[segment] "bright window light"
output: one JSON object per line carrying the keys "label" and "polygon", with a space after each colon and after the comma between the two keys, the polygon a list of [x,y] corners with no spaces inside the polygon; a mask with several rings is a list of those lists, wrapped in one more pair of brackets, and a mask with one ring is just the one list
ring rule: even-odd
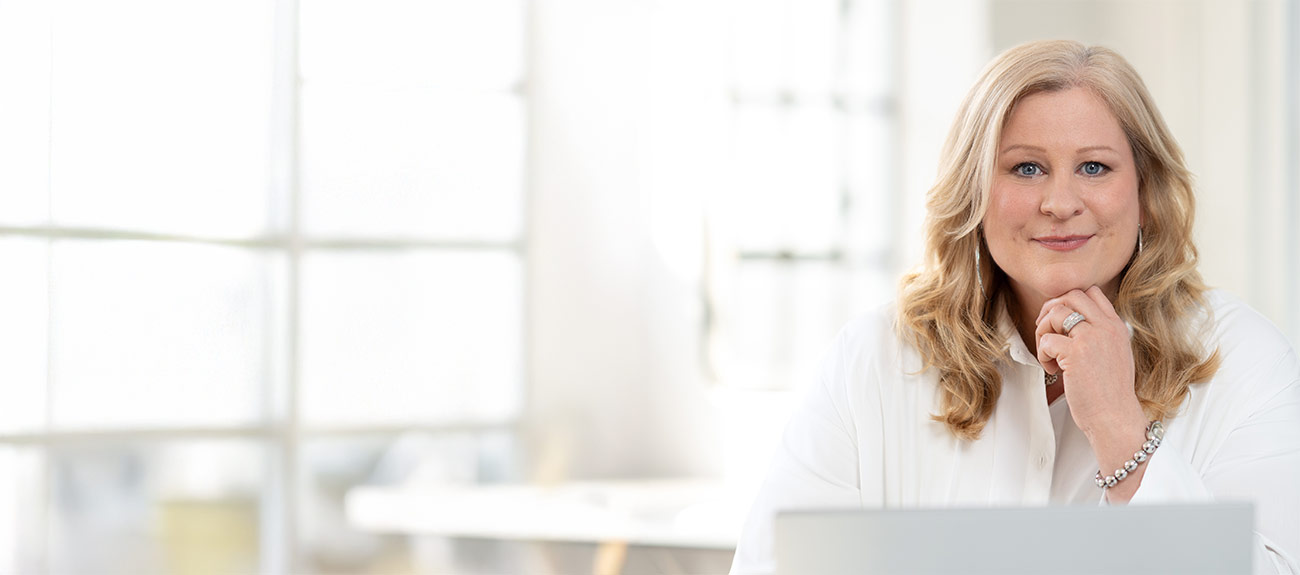
{"label": "bright window light", "polygon": [[0,339],[0,395],[5,398],[0,404],[0,433],[37,431],[45,424],[46,396],[48,286],[47,282],[48,260],[47,244],[44,240],[28,238],[0,238],[0,268],[5,270],[5,280],[0,282]]}
{"label": "bright window light", "polygon": [[781,107],[753,105],[736,110],[733,165],[734,182],[728,191],[729,206],[736,206],[733,212],[717,212],[714,218],[730,220],[727,227],[735,231],[735,246],[743,251],[763,250],[826,251],[835,248],[839,239],[841,194],[836,149],[836,119],[829,109],[821,108],[789,110]]}
{"label": "bright window light", "polygon": [[249,0],[203,4],[151,0],[93,1],[59,2],[53,41],[51,137],[51,187],[53,220],[58,225],[118,228],[199,235],[245,235],[263,231],[267,217],[271,31],[271,12],[265,3]]}
{"label": "bright window light", "polygon": [[40,2],[0,2],[0,225],[33,226],[43,224],[47,218],[49,198],[47,185],[49,175],[50,69],[49,6]]}
{"label": "bright window light", "polygon": [[504,90],[512,88],[523,78],[525,3],[517,0],[476,0],[469,2],[454,0],[371,0],[363,2],[344,0],[315,0],[300,3],[301,41],[300,68],[302,77],[309,82],[341,82],[363,84],[443,86],[474,90]]}
{"label": "bright window light", "polygon": [[509,252],[415,252],[391,253],[318,252],[308,256],[303,266],[302,385],[303,420],[319,426],[488,421],[505,421],[516,413],[521,401],[522,323],[521,260]]}
{"label": "bright window light", "polygon": [[316,235],[388,236],[458,240],[515,241],[521,228],[524,169],[524,111],[521,99],[512,94],[472,94],[423,89],[386,89],[308,84],[302,92],[302,168],[303,218],[306,232]]}
{"label": "bright window light", "polygon": [[713,250],[708,290],[712,318],[708,353],[718,379],[731,389],[794,390],[814,376],[818,360],[839,327],[854,315],[887,300],[892,290],[890,244],[896,233],[894,151],[896,145],[891,2],[820,0],[764,0],[738,3],[731,33],[730,86],[732,101],[730,179],[707,215]]}
{"label": "bright window light", "polygon": [[210,426],[254,423],[260,420],[270,345],[266,322],[276,302],[269,301],[271,263],[264,253],[217,246],[129,241],[113,242],[60,240],[53,245],[51,284],[52,365],[51,380],[54,425],[67,428],[112,427]]}

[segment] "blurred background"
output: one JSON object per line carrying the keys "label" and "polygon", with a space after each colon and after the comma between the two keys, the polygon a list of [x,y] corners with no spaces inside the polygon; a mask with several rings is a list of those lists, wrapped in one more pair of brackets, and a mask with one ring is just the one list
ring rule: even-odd
{"label": "blurred background", "polygon": [[740,523],[790,407],[836,329],[856,313],[891,300],[899,274],[920,260],[923,199],[955,108],[985,62],[1002,49],[1033,38],[1069,38],[1116,48],[1141,72],[1185,151],[1199,186],[1198,240],[1207,281],[1237,294],[1300,340],[1300,10],[1281,0],[143,0],[0,0],[0,573],[724,573]]}

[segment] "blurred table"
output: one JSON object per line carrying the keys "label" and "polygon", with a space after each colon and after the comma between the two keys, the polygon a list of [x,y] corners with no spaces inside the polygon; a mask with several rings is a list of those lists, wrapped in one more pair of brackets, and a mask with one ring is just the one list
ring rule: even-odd
{"label": "blurred table", "polygon": [[378,532],[527,541],[597,543],[596,573],[618,573],[628,545],[725,550],[733,550],[750,500],[720,481],[685,479],[663,480],[576,482],[553,485],[409,485],[393,487],[357,487],[348,492],[345,503],[348,521],[359,529]]}

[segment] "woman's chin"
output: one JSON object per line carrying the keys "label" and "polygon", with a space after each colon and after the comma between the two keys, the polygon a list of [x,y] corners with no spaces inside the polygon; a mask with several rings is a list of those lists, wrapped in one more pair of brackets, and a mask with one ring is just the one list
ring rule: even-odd
{"label": "woman's chin", "polygon": [[1049,281],[1041,281],[1024,284],[1029,287],[1041,297],[1047,299],[1059,297],[1074,290],[1079,290],[1084,291],[1097,284],[1089,278],[1079,278],[1069,277],[1067,278],[1054,278]]}

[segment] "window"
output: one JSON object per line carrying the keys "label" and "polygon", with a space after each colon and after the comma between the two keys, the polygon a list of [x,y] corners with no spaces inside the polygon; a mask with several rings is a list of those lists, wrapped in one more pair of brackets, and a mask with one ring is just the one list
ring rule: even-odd
{"label": "window", "polygon": [[813,3],[789,0],[737,3],[731,33],[731,184],[710,215],[711,264],[708,286],[712,319],[708,356],[718,378],[730,388],[756,390],[786,390],[814,376],[816,363],[836,331],[854,312],[890,298],[895,271],[889,252],[896,219],[895,137],[894,8],[891,2],[820,0]]}
{"label": "window", "polygon": [[7,275],[0,292],[0,518],[0,572],[179,572],[196,565],[225,572],[315,572],[400,564],[408,552],[399,540],[352,532],[341,515],[343,492],[354,483],[397,481],[422,461],[441,461],[418,471],[450,480],[489,480],[510,475],[511,427],[523,398],[525,143],[526,139],[525,4],[522,0],[420,2],[416,0],[182,3],[154,0],[0,2],[0,262]]}

